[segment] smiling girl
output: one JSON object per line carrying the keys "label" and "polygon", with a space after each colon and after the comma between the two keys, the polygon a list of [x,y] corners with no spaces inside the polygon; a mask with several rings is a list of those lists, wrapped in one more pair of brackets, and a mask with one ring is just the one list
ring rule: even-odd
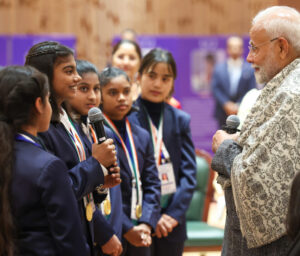
{"label": "smiling girl", "polygon": [[[68,102],[71,106],[75,120],[79,123],[83,133],[84,133],[83,139],[89,150],[91,147],[91,143],[95,143],[89,123],[88,117],[88,111],[93,107],[98,107],[100,104],[100,99],[101,97],[99,76],[97,68],[90,62],[83,60],[76,60],[76,68],[78,73],[82,79],[78,84],[77,94],[71,99]],[[103,233],[103,242],[99,244],[101,248],[100,255],[104,254],[109,255],[120,255],[122,251],[122,246],[120,241],[122,240],[122,219],[123,215],[121,189],[119,185],[104,191],[103,192],[102,196],[106,198],[99,206],[103,214],[106,218],[102,220],[102,227],[98,232]],[[105,132],[107,137],[114,138],[110,130],[106,128]],[[99,201],[95,197],[95,201]]]}
{"label": "smiling girl", "polygon": [[107,186],[113,186],[120,183],[119,172],[118,167],[112,169],[113,174],[107,175],[106,168],[116,163],[116,155],[113,140],[109,139],[101,144],[93,144],[91,153],[83,142],[77,125],[69,116],[66,106],[66,101],[75,97],[78,84],[81,80],[76,69],[76,64],[72,50],[67,47],[56,42],[46,41],[34,45],[29,51],[26,57],[26,64],[34,67],[48,76],[50,87],[50,102],[53,110],[50,127],[48,131],[40,134],[49,151],[63,160],[69,169],[68,173],[78,202],[78,207],[82,220],[82,225],[86,235],[86,240],[90,248],[90,253],[94,254],[94,243],[102,242],[101,234],[96,231],[102,228],[98,220],[104,217],[95,206],[92,193],[96,187],[100,185]]}

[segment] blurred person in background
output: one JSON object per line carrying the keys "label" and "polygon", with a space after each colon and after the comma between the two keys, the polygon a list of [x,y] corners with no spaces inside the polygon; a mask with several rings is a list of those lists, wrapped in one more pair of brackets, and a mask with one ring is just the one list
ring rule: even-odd
{"label": "blurred person in background", "polygon": [[124,29],[121,33],[121,39],[124,40],[136,41],[136,37],[137,35],[136,31],[130,28],[128,28]]}
{"label": "blurred person in background", "polygon": [[228,57],[227,61],[220,63],[215,66],[211,82],[211,86],[213,95],[215,100],[215,105],[214,116],[218,122],[220,128],[226,123],[227,116],[232,115],[236,115],[238,111],[239,104],[246,93],[250,90],[256,87],[256,83],[253,69],[250,64],[246,62],[242,59],[243,49],[243,41],[240,37],[234,36],[227,39],[227,49]]}
{"label": "blurred person in background", "polygon": [[132,41],[124,39],[124,40],[119,41],[113,48],[112,53],[112,63],[111,63],[113,67],[116,67],[125,71],[130,79],[132,84],[131,88],[133,100],[134,101],[137,99],[140,93],[140,88],[137,82],[136,81],[136,76],[141,63],[142,55],[142,53],[139,45],[134,41]]}

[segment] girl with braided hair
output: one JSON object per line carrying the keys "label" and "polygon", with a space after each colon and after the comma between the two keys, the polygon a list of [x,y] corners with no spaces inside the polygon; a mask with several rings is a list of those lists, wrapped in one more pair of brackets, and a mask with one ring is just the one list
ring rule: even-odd
{"label": "girl with braided hair", "polygon": [[46,151],[42,143],[37,137],[37,133],[46,131],[49,126],[52,111],[49,101],[49,87],[47,77],[31,67],[23,67],[15,66],[3,69],[0,73],[0,184],[0,255],[12,256],[16,254],[21,255],[87,255],[88,251],[85,245],[82,227],[76,223],[80,222],[76,199],[72,190],[70,180],[67,175],[67,168],[61,160]]}
{"label": "girl with braided hair", "polygon": [[[69,116],[66,102],[75,97],[78,84],[81,78],[77,72],[73,51],[67,47],[57,42],[47,41],[34,45],[29,51],[26,57],[26,64],[34,67],[48,76],[50,88],[50,101],[53,111],[50,126],[47,132],[39,133],[49,151],[64,161],[68,168],[68,172],[78,203],[78,207],[81,217],[81,223],[84,229],[87,244],[90,248],[90,254],[94,255],[96,252],[94,246],[103,244],[111,238],[112,234],[108,230],[104,230],[102,225],[105,221],[104,217],[95,205],[94,199],[95,193],[101,192],[101,188],[108,188],[117,185],[121,182],[120,178],[119,169],[116,165],[116,154],[112,139],[108,139],[101,144],[93,144],[91,151],[87,148],[79,129],[78,124]],[[108,175],[108,166],[112,174]]]}

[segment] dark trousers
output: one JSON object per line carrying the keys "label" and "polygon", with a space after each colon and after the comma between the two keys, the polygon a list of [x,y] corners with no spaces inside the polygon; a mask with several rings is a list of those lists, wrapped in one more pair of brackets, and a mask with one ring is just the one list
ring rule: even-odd
{"label": "dark trousers", "polygon": [[151,256],[151,251],[150,247],[136,247],[132,245],[124,239],[124,241],[122,242],[123,250],[123,254],[122,252],[121,256]]}
{"label": "dark trousers", "polygon": [[151,250],[151,252],[152,256],[168,256],[166,255],[175,256],[182,256],[184,247],[184,241],[180,242],[169,241],[167,238],[160,238],[154,237],[152,241]]}

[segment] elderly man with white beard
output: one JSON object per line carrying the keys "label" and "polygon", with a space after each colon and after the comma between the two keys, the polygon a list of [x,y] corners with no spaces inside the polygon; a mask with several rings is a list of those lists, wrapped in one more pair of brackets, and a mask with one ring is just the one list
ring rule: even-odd
{"label": "elderly man with white beard", "polygon": [[247,59],[252,65],[255,70],[255,76],[258,83],[265,83],[264,87],[256,102],[247,116],[239,134],[230,135],[221,130],[217,131],[213,138],[212,148],[215,153],[212,163],[212,168],[219,173],[218,180],[225,192],[227,215],[222,255],[253,255],[285,255],[291,242],[287,236],[285,224],[290,192],[291,183],[296,173],[300,171],[300,16],[299,12],[293,8],[282,6],[273,6],[258,13],[253,20],[250,34],[249,53]]}

